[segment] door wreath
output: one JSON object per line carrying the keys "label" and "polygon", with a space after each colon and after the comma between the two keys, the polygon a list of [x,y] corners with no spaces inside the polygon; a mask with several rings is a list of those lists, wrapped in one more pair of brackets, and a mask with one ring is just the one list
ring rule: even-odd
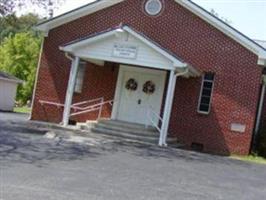
{"label": "door wreath", "polygon": [[138,86],[138,84],[136,80],[132,78],[128,80],[126,84],[126,89],[132,91],[136,91]]}
{"label": "door wreath", "polygon": [[155,84],[151,81],[147,81],[143,86],[143,92],[149,95],[153,94],[154,93],[156,88]]}

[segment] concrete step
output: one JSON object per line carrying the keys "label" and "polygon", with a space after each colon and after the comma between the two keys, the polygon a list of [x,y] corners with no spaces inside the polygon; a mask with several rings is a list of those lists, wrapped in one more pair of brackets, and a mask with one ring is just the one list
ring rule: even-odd
{"label": "concrete step", "polygon": [[117,125],[115,124],[99,123],[94,125],[95,128],[101,128],[116,131],[132,134],[147,137],[153,137],[158,138],[159,136],[159,132],[157,130],[153,130],[144,128],[136,128],[138,129],[122,126]]}
{"label": "concrete step", "polygon": [[128,128],[136,130],[140,130],[151,131],[157,132],[157,129],[154,127],[148,126],[147,129],[145,125],[132,123],[122,121],[114,120],[108,120],[102,119],[97,123],[104,124],[120,127],[127,128]]}
{"label": "concrete step", "polygon": [[[125,122],[121,121],[111,120],[102,119],[97,122],[98,121],[88,121],[85,123],[78,123],[77,126],[82,130],[88,131],[99,134],[103,134],[107,136],[111,136],[120,138],[132,141],[136,141],[144,143],[154,144],[158,144],[160,134],[159,133],[157,129],[153,127],[149,127],[147,128],[143,125]],[[177,140],[177,138],[168,138],[167,142],[170,146],[177,145],[178,145]]]}
{"label": "concrete step", "polygon": [[96,126],[95,125],[99,122],[97,121],[89,121],[85,122],[81,122],[76,124],[77,129],[88,131],[92,130],[90,129]]}
{"label": "concrete step", "polygon": [[[154,144],[158,144],[159,138],[159,134],[156,138],[156,136],[145,136],[129,133],[124,132],[116,130],[113,130],[105,128],[99,127],[96,127],[91,129],[91,131],[95,133],[103,134],[107,136],[113,136],[129,140],[137,141],[147,143]],[[177,139],[175,138],[168,138],[167,142],[169,145],[172,144],[177,144]]]}

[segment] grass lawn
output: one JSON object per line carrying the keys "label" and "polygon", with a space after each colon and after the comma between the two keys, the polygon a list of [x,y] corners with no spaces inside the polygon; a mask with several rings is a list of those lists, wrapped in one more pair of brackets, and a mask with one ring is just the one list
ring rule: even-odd
{"label": "grass lawn", "polygon": [[15,107],[14,110],[14,112],[19,113],[25,113],[29,114],[31,112],[31,108],[27,107]]}
{"label": "grass lawn", "polygon": [[252,155],[246,156],[240,156],[235,155],[231,156],[231,158],[244,161],[256,163],[262,164],[266,164],[266,158],[261,157]]}

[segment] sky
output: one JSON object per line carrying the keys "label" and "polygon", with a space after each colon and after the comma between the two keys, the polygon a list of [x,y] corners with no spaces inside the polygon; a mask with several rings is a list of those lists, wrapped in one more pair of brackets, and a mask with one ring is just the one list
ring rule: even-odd
{"label": "sky", "polygon": [[[218,13],[220,17],[226,18],[232,22],[230,25],[232,26],[249,37],[255,39],[266,40],[266,0],[192,0],[196,3],[204,8],[209,11],[213,9]],[[56,12],[55,10],[55,15],[58,15],[76,8],[88,3],[92,2],[94,0],[67,0]]]}

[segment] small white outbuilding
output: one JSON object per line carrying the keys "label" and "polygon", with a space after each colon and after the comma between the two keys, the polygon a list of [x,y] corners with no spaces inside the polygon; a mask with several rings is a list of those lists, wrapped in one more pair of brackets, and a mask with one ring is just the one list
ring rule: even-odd
{"label": "small white outbuilding", "polygon": [[17,92],[17,85],[23,83],[23,81],[13,76],[6,73],[0,71],[0,111],[13,111],[15,103],[16,94]]}

